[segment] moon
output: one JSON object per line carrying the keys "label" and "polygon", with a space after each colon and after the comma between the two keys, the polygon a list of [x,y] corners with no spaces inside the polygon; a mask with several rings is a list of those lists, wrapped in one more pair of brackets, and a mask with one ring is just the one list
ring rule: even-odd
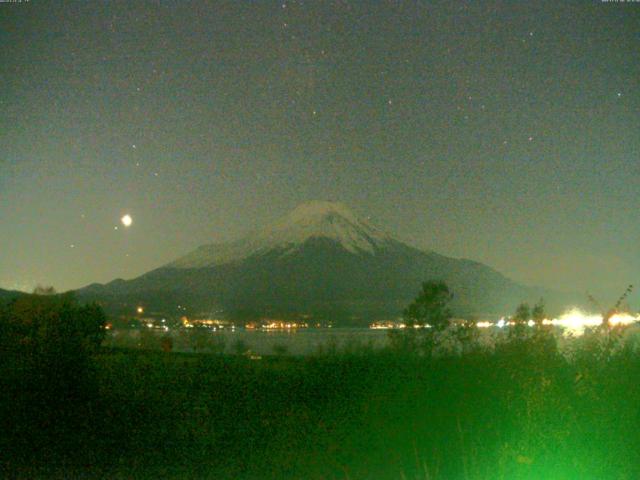
{"label": "moon", "polygon": [[121,219],[121,223],[126,227],[128,227],[132,225],[133,221],[132,217],[128,214],[125,214]]}

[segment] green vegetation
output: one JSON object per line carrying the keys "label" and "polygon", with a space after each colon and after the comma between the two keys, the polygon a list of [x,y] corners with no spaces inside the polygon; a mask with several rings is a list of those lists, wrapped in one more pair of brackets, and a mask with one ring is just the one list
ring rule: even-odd
{"label": "green vegetation", "polygon": [[[71,295],[55,295],[49,290],[46,295],[22,295],[0,306],[0,435],[0,452],[3,469],[8,470],[7,476],[12,476],[14,469],[26,466],[35,461],[50,465],[62,459],[71,452],[89,448],[89,444],[81,445],[82,433],[91,430],[97,416],[94,406],[98,388],[98,366],[93,359],[104,337],[105,316],[97,305],[79,305]],[[23,472],[23,478],[32,476]]]}
{"label": "green vegetation", "polygon": [[[2,356],[0,402],[2,467],[6,477],[36,478],[351,479],[634,479],[640,477],[640,354],[632,338],[623,341],[624,328],[591,331],[575,341],[569,355],[560,354],[554,334],[540,322],[520,335],[501,335],[492,348],[481,346],[472,332],[474,324],[463,325],[465,335],[454,334],[448,338],[460,348],[440,348],[438,354],[426,355],[419,342],[378,352],[368,348],[331,349],[305,358],[286,356],[280,351],[256,361],[245,355],[221,355],[217,353],[183,354],[169,351],[97,350],[99,309],[79,306],[69,299],[29,297],[19,309],[16,303],[2,309],[3,345],[12,344],[14,354]],[[74,325],[83,314],[92,328],[70,327],[74,340],[60,343],[58,334],[63,317]],[[54,367],[42,360],[56,361],[58,353],[66,360]],[[60,368],[71,369],[64,382],[59,381]],[[247,345],[236,345],[238,353],[245,353]],[[418,338],[429,330],[414,329]],[[74,370],[75,360],[84,367]]]}

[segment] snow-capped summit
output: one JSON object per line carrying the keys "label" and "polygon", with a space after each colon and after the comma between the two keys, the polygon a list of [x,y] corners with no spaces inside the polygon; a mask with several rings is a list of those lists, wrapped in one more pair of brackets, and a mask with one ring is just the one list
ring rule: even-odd
{"label": "snow-capped summit", "polygon": [[242,259],[277,248],[287,250],[295,249],[311,238],[324,238],[334,241],[350,252],[356,254],[365,252],[371,254],[384,247],[392,240],[389,236],[366,221],[360,219],[343,204],[323,201],[314,201],[300,205],[287,215],[271,225],[244,238],[233,242],[205,245],[166,266],[176,268],[203,268],[222,264]]}
{"label": "snow-capped summit", "polygon": [[300,205],[289,214],[278,222],[260,232],[259,237],[270,243],[281,244],[300,244],[312,237],[324,237],[335,241],[352,253],[358,253],[363,251],[374,253],[377,248],[382,248],[390,240],[389,236],[364,220],[360,220],[344,205],[340,203],[314,201]]}

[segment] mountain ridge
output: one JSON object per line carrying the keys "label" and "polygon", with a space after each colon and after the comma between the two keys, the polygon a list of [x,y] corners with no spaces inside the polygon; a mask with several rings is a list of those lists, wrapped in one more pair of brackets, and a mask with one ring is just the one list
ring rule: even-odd
{"label": "mountain ridge", "polygon": [[519,285],[492,268],[474,260],[452,258],[430,251],[423,251],[397,240],[382,230],[357,217],[344,205],[331,202],[311,202],[299,206],[273,224],[235,241],[202,246],[171,262],[131,280],[116,280],[105,285],[93,285],[79,291],[82,296],[103,301],[122,312],[131,311],[134,304],[143,303],[156,310],[171,311],[187,308],[192,312],[217,312],[229,318],[257,319],[270,316],[319,318],[359,324],[382,318],[398,317],[404,307],[417,293],[422,282],[431,279],[445,280],[454,292],[453,308],[457,315],[504,315],[510,313],[520,301],[537,301],[540,296],[549,296],[550,292],[543,289]]}

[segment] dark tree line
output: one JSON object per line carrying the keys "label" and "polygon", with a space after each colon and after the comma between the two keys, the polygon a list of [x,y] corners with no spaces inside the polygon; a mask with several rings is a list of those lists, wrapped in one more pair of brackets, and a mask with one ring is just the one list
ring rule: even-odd
{"label": "dark tree line", "polygon": [[96,351],[104,338],[106,317],[101,307],[96,304],[80,305],[72,294],[54,295],[33,294],[19,297],[0,307],[0,344],[6,353],[43,359],[66,361],[78,360]]}
{"label": "dark tree line", "polygon": [[47,292],[47,294],[22,295],[0,306],[0,420],[0,451],[14,462],[29,464],[33,457],[45,459],[55,451],[69,455],[78,450],[78,444],[83,438],[83,433],[91,430],[88,424],[95,419],[98,387],[94,355],[104,338],[105,314],[97,304],[80,305],[72,295],[57,295]]}

